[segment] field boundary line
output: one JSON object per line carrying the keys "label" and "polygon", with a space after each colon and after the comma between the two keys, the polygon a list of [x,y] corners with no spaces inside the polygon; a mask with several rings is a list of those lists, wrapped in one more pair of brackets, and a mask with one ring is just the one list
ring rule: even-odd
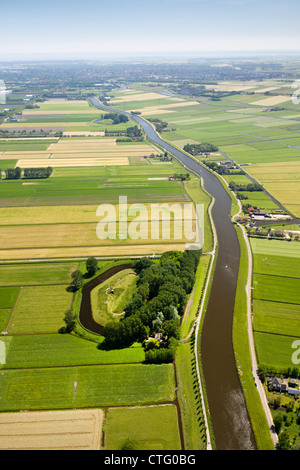
{"label": "field boundary line", "polygon": [[19,290],[14,303],[13,307],[12,307],[10,315],[7,322],[5,326],[5,330],[3,331],[7,331],[7,328],[9,324],[13,314],[15,308],[21,292],[22,286],[19,286]]}
{"label": "field boundary line", "polygon": [[265,331],[253,329],[254,332],[257,333],[268,334],[276,336],[290,337],[293,338],[300,338],[300,336],[294,336],[294,335],[278,333]]}

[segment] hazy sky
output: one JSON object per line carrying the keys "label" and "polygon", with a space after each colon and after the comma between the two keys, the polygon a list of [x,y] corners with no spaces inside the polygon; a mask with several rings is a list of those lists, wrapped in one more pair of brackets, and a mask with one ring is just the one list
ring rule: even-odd
{"label": "hazy sky", "polygon": [[252,51],[267,50],[296,51],[300,49],[300,34],[299,30],[300,0],[132,0],[15,0],[13,2],[1,1],[0,8],[1,27],[0,32],[0,59],[12,57],[24,58],[53,56],[76,58],[105,57],[111,55],[119,56],[133,54],[142,55],[164,53],[196,53],[232,51]]}

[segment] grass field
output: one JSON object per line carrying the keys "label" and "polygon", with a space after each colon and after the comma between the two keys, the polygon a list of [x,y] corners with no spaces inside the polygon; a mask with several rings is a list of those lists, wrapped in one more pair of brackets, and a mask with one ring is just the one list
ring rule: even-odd
{"label": "grass field", "polygon": [[[174,405],[163,405],[159,406],[155,406],[128,408],[113,408],[109,409],[105,426],[105,450],[120,450],[125,443],[130,441],[133,448],[141,450],[153,450],[157,451],[176,450],[181,450],[180,437],[179,435],[177,410]],[[164,432],[160,431],[163,427]]]}
{"label": "grass field", "polygon": [[14,305],[18,296],[19,292],[19,288],[7,287],[3,288],[1,288],[0,293],[0,307],[1,309],[5,309],[12,308]]}
{"label": "grass field", "polygon": [[115,350],[105,351],[97,348],[97,343],[85,340],[75,336],[59,334],[43,334],[27,335],[25,331],[24,334],[17,336],[3,338],[8,352],[5,368],[14,368],[23,369],[53,367],[94,365],[107,364],[140,363],[144,361],[145,355],[143,348],[139,347],[126,348],[121,350]]}
{"label": "grass field", "polygon": [[58,329],[64,326],[63,319],[64,314],[70,307],[72,297],[70,293],[66,292],[66,285],[60,285],[56,286],[33,286],[20,288],[18,299],[7,327],[8,334],[21,334],[52,333],[57,333]]}
{"label": "grass field", "polygon": [[71,273],[77,268],[77,264],[74,261],[69,263],[55,263],[38,264],[34,265],[30,264],[4,265],[0,265],[0,286],[19,286],[51,284],[61,284],[65,285],[69,282]]}
{"label": "grass field", "polygon": [[276,241],[251,239],[254,261],[253,266],[253,312],[254,328],[257,351],[259,361],[275,366],[292,367],[292,350],[291,345],[295,338],[300,337],[300,321],[299,317],[300,305],[300,247],[298,242]]}
{"label": "grass field", "polygon": [[[173,365],[169,364],[157,365],[124,364],[120,365],[109,365],[21,369],[1,370],[0,393],[1,398],[0,405],[0,411],[56,409],[113,406],[126,406],[168,402],[174,400],[174,391],[175,385]],[[73,385],[77,381],[77,389],[75,394]]]}
{"label": "grass field", "polygon": [[202,406],[200,400],[197,382],[195,375],[195,369],[193,347],[193,343],[190,341],[180,345],[176,353],[176,365],[178,380],[178,394],[182,417],[183,432],[186,449],[192,449],[205,450],[206,446],[206,433],[205,426],[203,422],[203,417]]}

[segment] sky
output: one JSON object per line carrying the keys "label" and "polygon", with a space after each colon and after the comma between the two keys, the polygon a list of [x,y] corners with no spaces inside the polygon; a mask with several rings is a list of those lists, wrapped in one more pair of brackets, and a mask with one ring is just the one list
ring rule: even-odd
{"label": "sky", "polygon": [[238,51],[245,54],[254,51],[289,51],[300,52],[300,4],[299,0],[101,0],[15,0],[11,2],[0,2],[0,60],[57,58],[66,59],[99,59],[113,57],[171,55],[177,56],[196,55],[200,56],[224,54]]}

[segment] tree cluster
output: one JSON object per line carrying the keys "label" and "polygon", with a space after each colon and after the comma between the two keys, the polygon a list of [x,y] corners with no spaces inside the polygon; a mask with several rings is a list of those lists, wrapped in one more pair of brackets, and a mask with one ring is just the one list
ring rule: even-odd
{"label": "tree cluster", "polygon": [[211,162],[203,161],[202,163],[213,171],[221,175],[231,174],[229,168],[226,168],[226,166],[223,166],[219,165],[215,162]]}
{"label": "tree cluster", "polygon": [[239,184],[234,182],[230,182],[229,184],[229,188],[233,191],[239,191],[237,192],[245,191],[250,192],[259,191],[263,191],[263,187],[259,184],[255,183],[243,184]]}
{"label": "tree cluster", "polygon": [[41,179],[50,177],[50,176],[52,173],[52,167],[48,167],[46,168],[28,168],[24,169],[24,172],[23,177],[27,179]]}
{"label": "tree cluster", "polygon": [[201,153],[205,153],[214,152],[218,151],[218,147],[215,146],[215,145],[208,143],[201,143],[199,144],[186,144],[183,148],[183,150],[191,154],[192,155],[197,155]]}
{"label": "tree cluster", "polygon": [[11,180],[20,179],[21,177],[21,168],[17,167],[15,168],[10,168],[5,170],[6,178],[6,179]]}
{"label": "tree cluster", "polygon": [[156,130],[156,131],[161,133],[163,130],[167,128],[168,124],[167,122],[161,121],[154,118],[148,118],[149,121],[154,123]]}
{"label": "tree cluster", "polygon": [[112,120],[114,125],[116,124],[125,123],[129,121],[128,117],[124,115],[117,113],[109,113],[102,116],[103,119],[108,119]]}
{"label": "tree cluster", "polygon": [[[131,345],[135,341],[144,342],[147,362],[169,362],[173,360],[175,354],[179,331],[180,318],[184,311],[188,296],[192,290],[194,283],[195,275],[201,252],[200,250],[191,250],[183,252],[172,251],[164,253],[158,262],[145,258],[140,259],[135,265],[135,271],[138,277],[136,294],[126,303],[125,312],[125,318],[118,323],[111,322],[106,325],[104,330],[105,344],[111,348],[118,348]],[[161,342],[152,344],[144,341],[150,336],[157,333],[161,333]]]}
{"label": "tree cluster", "polygon": [[128,127],[126,131],[126,135],[132,139],[133,140],[142,140],[143,138],[143,134],[141,130],[138,126],[131,126],[133,127]]}
{"label": "tree cluster", "polygon": [[[24,169],[23,178],[26,179],[42,179],[50,177],[52,173],[52,169],[51,167],[48,167],[44,168],[28,168]],[[21,168],[17,167],[15,168],[9,168],[5,170],[6,179],[8,180],[12,180],[21,179],[22,175],[22,171]],[[1,177],[1,169],[0,171],[0,179]]]}
{"label": "tree cluster", "polygon": [[174,175],[174,179],[176,180],[185,181],[183,180],[188,180],[190,179],[190,175],[189,173],[181,174],[183,173],[179,174],[175,173]]}

